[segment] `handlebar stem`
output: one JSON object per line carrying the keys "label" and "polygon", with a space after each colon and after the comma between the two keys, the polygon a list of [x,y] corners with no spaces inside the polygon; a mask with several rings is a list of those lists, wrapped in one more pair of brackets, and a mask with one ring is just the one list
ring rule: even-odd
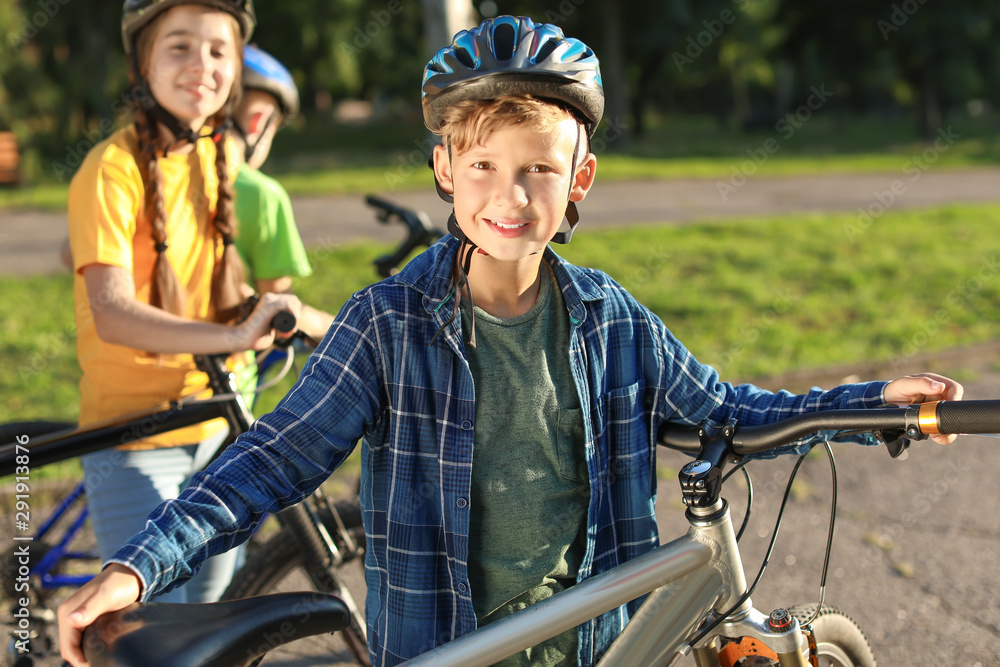
{"label": "handlebar stem", "polygon": [[679,478],[683,503],[697,516],[703,515],[707,509],[710,513],[717,511],[720,500],[723,467],[726,461],[734,456],[732,447],[733,437],[736,431],[736,421],[729,421],[720,426],[705,421],[699,427],[698,434],[701,446],[697,459],[685,465],[679,473]]}

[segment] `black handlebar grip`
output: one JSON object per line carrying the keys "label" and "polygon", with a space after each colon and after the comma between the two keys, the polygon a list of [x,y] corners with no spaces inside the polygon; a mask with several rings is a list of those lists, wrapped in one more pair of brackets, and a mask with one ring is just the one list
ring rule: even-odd
{"label": "black handlebar grip", "polygon": [[942,401],[937,404],[937,420],[939,432],[943,434],[967,434],[1000,433],[1000,400],[964,400],[962,401]]}
{"label": "black handlebar grip", "polygon": [[280,311],[271,319],[271,327],[276,330],[283,333],[289,333],[295,331],[297,324],[296,318],[290,311]]}

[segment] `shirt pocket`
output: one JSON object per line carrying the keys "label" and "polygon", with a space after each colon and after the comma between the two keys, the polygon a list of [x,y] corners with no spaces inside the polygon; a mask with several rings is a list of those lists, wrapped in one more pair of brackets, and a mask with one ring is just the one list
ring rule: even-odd
{"label": "shirt pocket", "polygon": [[607,468],[604,472],[609,475],[611,483],[647,483],[652,475],[649,432],[646,421],[644,406],[644,385],[639,381],[631,385],[613,390],[603,397],[603,444],[605,456],[600,458],[607,461]]}

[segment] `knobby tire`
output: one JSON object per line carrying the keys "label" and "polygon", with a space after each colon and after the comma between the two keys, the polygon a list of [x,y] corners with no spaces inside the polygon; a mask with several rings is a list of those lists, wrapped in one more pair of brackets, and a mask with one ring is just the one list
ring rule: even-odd
{"label": "knobby tire", "polygon": [[[867,637],[855,621],[835,607],[824,605],[816,619],[812,623],[813,633],[817,643],[820,667],[876,667],[876,660]],[[803,624],[815,614],[816,604],[796,606],[788,610]]]}

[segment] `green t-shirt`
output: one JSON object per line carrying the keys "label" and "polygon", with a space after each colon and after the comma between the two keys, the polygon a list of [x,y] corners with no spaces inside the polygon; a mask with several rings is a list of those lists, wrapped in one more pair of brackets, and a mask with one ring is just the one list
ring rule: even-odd
{"label": "green t-shirt", "polygon": [[[499,319],[476,307],[475,318],[477,347],[465,346],[475,385],[476,406],[468,562],[472,601],[480,627],[549,597],[575,583],[584,550],[589,490],[582,411],[569,363],[569,317],[550,266],[543,264],[539,297],[530,311],[516,318]],[[500,663],[503,667],[577,665],[577,631],[573,629]],[[467,338],[471,315],[467,301],[463,301],[462,321]]]}
{"label": "green t-shirt", "polygon": [[[238,226],[235,243],[245,267],[248,281],[252,284],[257,280],[267,280],[285,277],[305,277],[311,275],[312,271],[300,235],[296,226],[289,196],[281,184],[263,173],[244,164],[240,167],[234,182],[234,203]],[[257,383],[257,368],[255,364],[246,364],[237,374],[237,383],[249,405],[253,405],[255,396],[251,394]]]}
{"label": "green t-shirt", "polygon": [[244,164],[240,168],[234,183],[235,211],[238,222],[236,246],[246,267],[248,280],[267,280],[285,277],[305,277],[311,275],[312,271],[300,235],[296,226],[289,196],[284,188],[276,180]]}

